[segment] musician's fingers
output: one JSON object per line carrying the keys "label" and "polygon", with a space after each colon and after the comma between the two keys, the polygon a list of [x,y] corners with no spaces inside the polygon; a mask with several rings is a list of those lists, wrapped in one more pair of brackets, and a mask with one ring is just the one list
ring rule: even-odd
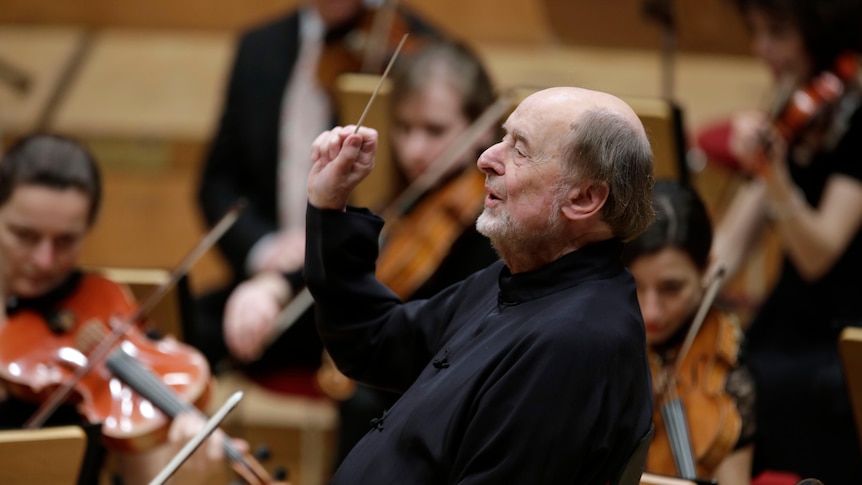
{"label": "musician's fingers", "polygon": [[204,424],[204,420],[199,416],[193,413],[186,412],[178,415],[173,420],[169,429],[168,436],[170,442],[183,445],[197,433]]}
{"label": "musician's fingers", "polygon": [[220,462],[224,457],[224,443],[225,437],[224,433],[217,429],[205,442],[205,458],[211,462]]}
{"label": "musician's fingers", "polygon": [[238,438],[231,438],[231,442],[234,448],[241,453],[248,453],[250,449],[250,445],[246,440]]}

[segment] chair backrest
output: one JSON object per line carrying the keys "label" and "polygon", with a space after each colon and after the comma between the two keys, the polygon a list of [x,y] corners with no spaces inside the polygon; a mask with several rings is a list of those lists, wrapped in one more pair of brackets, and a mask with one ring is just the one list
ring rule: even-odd
{"label": "chair backrest", "polygon": [[77,481],[83,462],[87,441],[87,436],[83,429],[77,426],[63,426],[37,429],[0,431],[0,483],[7,485],[49,484],[60,485],[74,485]]}
{"label": "chair backrest", "polygon": [[862,441],[862,328],[848,327],[841,332],[839,339],[839,351],[841,356],[845,379],[856,423],[858,435]]}
{"label": "chair backrest", "polygon": [[672,179],[684,183],[689,183],[689,171],[686,159],[687,148],[682,111],[679,106],[671,101],[656,97],[646,97],[620,96],[623,100],[631,106],[642,122],[649,138],[653,150],[654,162],[654,177]]}
{"label": "chair backrest", "polygon": [[638,444],[627,460],[623,467],[616,476],[610,482],[611,485],[639,485],[646,464],[647,456],[651,442],[655,429],[652,423],[647,432],[640,440]]}
{"label": "chair backrest", "polygon": [[[182,342],[192,325],[193,313],[192,299],[187,277],[183,276],[177,283],[156,305],[147,317],[161,336],[170,335]],[[130,289],[139,304],[157,288],[169,280],[170,271],[159,268],[133,268],[99,267],[89,269],[117,283],[125,285]]]}
{"label": "chair backrest", "polygon": [[[351,203],[355,205],[379,210],[397,195],[397,170],[391,156],[389,128],[391,124],[389,114],[389,94],[392,85],[387,78],[382,85],[362,124],[374,128],[378,131],[378,149],[375,159],[375,169],[353,192]],[[379,75],[350,73],[339,76],[336,83],[336,100],[339,125],[357,124],[369,100],[380,79]]]}

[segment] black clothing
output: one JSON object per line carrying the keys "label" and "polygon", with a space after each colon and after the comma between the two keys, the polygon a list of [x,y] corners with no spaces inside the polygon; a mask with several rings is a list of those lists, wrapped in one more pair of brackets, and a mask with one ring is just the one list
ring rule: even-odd
{"label": "black clothing", "polygon": [[[841,330],[848,326],[862,326],[862,279],[858,277],[862,262],[862,232],[857,232],[841,257],[824,276],[813,282],[805,281],[788,257],[784,256],[779,281],[759,312],[748,333],[749,365],[755,377],[758,391],[758,432],[755,456],[755,473],[765,469],[791,470],[803,476],[815,477],[828,484],[862,483],[862,457],[837,347],[837,340]],[[862,109],[857,109],[844,135],[833,150],[819,152],[806,165],[791,156],[789,167],[793,180],[813,207],[818,207],[829,176],[840,173],[862,182]]]}
{"label": "black clothing", "polygon": [[[448,254],[425,284],[418,289],[410,299],[421,299],[428,298],[477,271],[486,267],[499,259],[489,240],[475,229],[472,223],[452,245]],[[368,430],[372,419],[378,417],[387,409],[392,406],[399,397],[400,393],[377,389],[358,383],[353,396],[339,404],[339,432],[336,455],[336,465],[340,464],[352,448]]]}
{"label": "black clothing", "polygon": [[533,272],[512,275],[500,261],[429,299],[403,303],[374,277],[381,219],[364,210],[324,211],[309,206],[307,224],[306,278],[317,303],[318,329],[337,365],[351,378],[405,393],[351,452],[333,476],[332,484],[393,483],[540,483],[605,484],[620,469],[652,422],[652,396],[643,325],[633,279],[620,263],[621,241],[612,240],[587,246]]}

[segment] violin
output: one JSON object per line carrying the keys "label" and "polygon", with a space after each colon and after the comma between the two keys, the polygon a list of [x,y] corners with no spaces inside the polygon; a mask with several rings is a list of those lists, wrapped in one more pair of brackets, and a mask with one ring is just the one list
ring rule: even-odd
{"label": "violin", "polygon": [[[336,29],[326,37],[317,66],[317,77],[322,88],[330,95],[330,99],[335,99],[336,83],[339,76],[345,73],[363,73],[370,74],[378,72],[384,67],[386,58],[393,53],[400,40],[407,34],[411,34],[408,21],[397,8],[397,1],[388,0],[376,9],[364,7],[347,26]],[[404,47],[406,52],[413,52],[418,49],[423,41],[421,36],[410,35]]]}
{"label": "violin", "polygon": [[[824,116],[847,92],[848,84],[858,76],[859,68],[859,59],[855,53],[849,52],[837,57],[833,69],[824,71],[810,79],[808,83],[798,88],[789,90],[778,98],[779,101],[770,116],[771,124],[782,140],[791,145],[801,143],[803,134],[811,131],[813,127],[824,124]],[[763,151],[759,154],[756,166],[756,172],[763,177],[769,177],[768,140],[763,140]]]}
{"label": "violin", "polygon": [[[170,338],[153,341],[135,326],[126,330],[122,339],[103,362],[98,364],[77,383],[68,399],[89,423],[102,423],[102,435],[106,446],[119,451],[134,452],[146,450],[166,442],[171,419],[184,412],[199,412],[208,402],[211,390],[211,377],[206,359],[195,349]],[[90,352],[110,334],[118,319],[134,314],[136,308],[128,291],[110,280],[93,274],[82,274],[75,289],[65,298],[43,311],[20,309],[0,324],[0,378],[10,393],[20,399],[39,403],[44,401],[77,370],[87,365]],[[225,440],[226,454],[238,475],[251,484],[275,484],[260,464],[236,449],[229,440]]]}
{"label": "violin", "polygon": [[[112,317],[131,315],[134,307],[128,291],[101,276],[83,274],[75,291],[45,314],[32,309],[22,309],[0,323],[0,377],[10,392],[20,399],[38,403],[43,401],[77,369],[86,364],[88,354],[111,330],[109,326]],[[101,423],[104,440],[109,447],[123,451],[141,451],[166,440],[170,420],[154,411],[150,403],[117,378],[106,366],[102,365],[79,381],[68,401],[77,405],[80,414],[90,423]],[[198,351],[171,338],[153,342],[137,328],[131,328],[121,344],[122,351],[134,355],[135,360],[161,376],[161,382],[182,398],[199,406],[206,405],[210,390],[210,375],[207,362]]]}
{"label": "violin", "polygon": [[646,469],[650,472],[692,479],[712,477],[716,468],[734,449],[740,435],[742,423],[735,401],[725,392],[726,376],[736,366],[741,330],[725,313],[713,310],[709,314],[678,372],[673,373],[654,352],[650,352],[650,363],[657,403],[654,418],[656,430],[649,452]]}
{"label": "violin", "polygon": [[654,421],[656,430],[648,455],[646,469],[650,472],[690,479],[712,477],[716,468],[733,450],[741,434],[742,422],[735,402],[725,391],[727,376],[736,365],[742,333],[739,327],[729,316],[710,308],[724,280],[724,271],[720,270],[712,281],[683,342],[671,363],[667,365],[658,354],[650,350],[650,363],[656,402]]}
{"label": "violin", "polygon": [[402,300],[406,300],[424,283],[429,279],[448,254],[452,245],[468,226],[474,223],[484,206],[485,175],[473,167],[467,167],[438,190],[422,199],[416,207],[403,217],[393,222],[384,243],[383,250],[377,265],[377,278],[395,292]]}

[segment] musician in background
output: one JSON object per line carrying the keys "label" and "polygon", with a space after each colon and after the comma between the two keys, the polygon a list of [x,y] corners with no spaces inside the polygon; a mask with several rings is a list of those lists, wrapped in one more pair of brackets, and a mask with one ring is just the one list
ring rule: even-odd
{"label": "musician in background", "polygon": [[[101,179],[97,164],[85,147],[73,140],[59,136],[39,134],[26,137],[13,145],[0,161],[0,288],[4,289],[4,312],[0,316],[5,324],[19,312],[32,311],[47,315],[55,314],[62,309],[63,300],[75,295],[84,277],[78,266],[78,257],[85,239],[97,217],[102,195]],[[118,483],[129,485],[148,483],[169,461],[181,445],[198,431],[202,422],[189,415],[173,421],[169,434],[170,442],[139,452],[116,452]],[[74,424],[83,426],[88,432],[88,449],[78,483],[97,484],[106,452],[101,444],[99,423],[87,423],[74,406],[65,403],[47,421],[48,425]],[[0,398],[0,428],[20,428],[36,411],[39,405],[23,400],[10,391]],[[202,469],[220,461],[223,455],[221,443],[222,435],[217,433],[215,439],[210,439],[192,461],[192,468]],[[186,484],[195,475],[183,475],[179,480]],[[38,342],[32,342],[34,352],[43,352]],[[45,362],[47,368],[60,362]],[[99,301],[100,295],[92,295],[93,301]]]}
{"label": "musician in background", "polygon": [[[769,120],[765,115],[748,114],[735,120],[730,146],[753,180],[738,194],[718,226],[713,252],[713,267],[736,269],[761,230],[767,223],[777,232],[783,254],[780,277],[748,330],[748,363],[754,375],[758,392],[755,473],[765,469],[787,470],[828,483],[862,483],[862,457],[836,342],[843,327],[862,325],[862,280],[858,277],[862,262],[862,96],[857,63],[862,47],[862,2],[855,0],[739,0],[735,1],[751,33],[753,51],[771,71],[781,87],[788,83],[795,89],[805,89],[829,71],[844,79],[836,83],[840,97],[826,104],[818,116],[783,139],[778,128],[785,119]],[[796,102],[800,97],[788,97],[788,103]]]}
{"label": "musician in background", "polygon": [[[680,357],[679,353],[705,295],[704,282],[712,239],[712,229],[706,207],[692,187],[668,180],[659,180],[654,187],[655,222],[641,235],[624,246],[623,261],[635,277],[639,302],[643,316],[656,396],[657,435],[664,434],[665,440],[653,440],[646,471],[659,474],[682,476],[681,470],[666,468],[673,463],[666,440],[670,438],[661,409],[674,394],[681,398],[688,425],[688,438],[704,456],[693,456],[696,471],[708,474],[696,478],[717,479],[719,483],[745,485],[750,482],[753,453],[755,392],[752,379],[738,352],[743,335],[734,316],[713,309],[702,325],[687,356],[697,361],[691,354],[711,356],[708,379],[721,378],[712,391],[705,374],[699,375],[705,380],[691,382],[686,376],[692,375],[687,360],[679,372],[684,380],[681,394],[661,388],[673,377],[674,366]],[[683,442],[677,440],[675,447],[684,448]]]}
{"label": "musician in background", "polygon": [[[305,0],[297,9],[282,17],[246,32],[240,40],[230,77],[220,123],[200,178],[199,201],[206,222],[212,226],[239,198],[249,202],[236,223],[217,243],[231,268],[232,280],[226,287],[199,297],[197,324],[187,332],[187,339],[204,353],[215,370],[229,356],[248,365],[251,371],[288,363],[301,368],[315,369],[319,366],[322,347],[314,329],[310,312],[294,325],[276,344],[273,352],[262,355],[250,351],[242,331],[235,327],[223,326],[225,305],[228,297],[239,283],[261,272],[290,274],[292,296],[303,286],[301,272],[304,255],[305,184],[311,143],[319,132],[333,125],[335,118],[331,96],[333,77],[322,73],[336,73],[352,68],[341,53],[351,52],[356,41],[370,37],[368,9],[362,0]],[[433,29],[400,6],[398,11],[413,39],[431,35]],[[354,56],[361,62],[363,53],[360,49]]]}

